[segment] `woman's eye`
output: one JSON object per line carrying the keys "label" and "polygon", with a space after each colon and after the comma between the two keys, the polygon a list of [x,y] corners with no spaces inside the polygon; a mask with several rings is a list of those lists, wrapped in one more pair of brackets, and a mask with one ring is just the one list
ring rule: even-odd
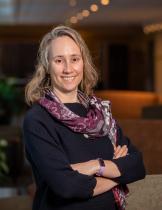
{"label": "woman's eye", "polygon": [[55,63],[59,64],[62,63],[62,59],[57,59],[56,58]]}
{"label": "woman's eye", "polygon": [[80,60],[80,58],[79,57],[75,57],[71,60],[74,62],[76,62]]}

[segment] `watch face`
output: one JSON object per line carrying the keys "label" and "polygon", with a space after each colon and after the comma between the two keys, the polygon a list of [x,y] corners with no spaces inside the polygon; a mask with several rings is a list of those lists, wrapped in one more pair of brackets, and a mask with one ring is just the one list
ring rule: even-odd
{"label": "watch face", "polygon": [[97,171],[96,175],[101,176],[103,176],[103,174],[105,166],[104,160],[102,158],[98,158],[99,163],[100,167],[98,173]]}
{"label": "watch face", "polygon": [[101,158],[98,159],[99,161],[100,166],[105,167],[105,164],[103,159]]}

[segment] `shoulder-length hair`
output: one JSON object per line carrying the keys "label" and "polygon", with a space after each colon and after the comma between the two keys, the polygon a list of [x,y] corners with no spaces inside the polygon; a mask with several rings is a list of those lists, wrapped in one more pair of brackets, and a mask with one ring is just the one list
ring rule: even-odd
{"label": "shoulder-length hair", "polygon": [[26,86],[25,91],[25,98],[28,105],[32,105],[32,104],[40,99],[40,97],[44,96],[45,90],[51,88],[51,82],[48,65],[49,67],[49,48],[52,41],[53,40],[59,37],[63,36],[67,36],[74,40],[74,41],[78,46],[80,49],[82,55],[83,61],[83,78],[80,85],[79,84],[79,89],[85,93],[85,94],[90,95],[93,93],[93,89],[96,84],[98,80],[98,75],[94,65],[88,48],[80,34],[75,30],[69,27],[65,26],[59,26],[54,28],[51,32],[47,33],[43,38],[40,44],[38,52],[38,61],[35,72],[32,77],[31,79]]}

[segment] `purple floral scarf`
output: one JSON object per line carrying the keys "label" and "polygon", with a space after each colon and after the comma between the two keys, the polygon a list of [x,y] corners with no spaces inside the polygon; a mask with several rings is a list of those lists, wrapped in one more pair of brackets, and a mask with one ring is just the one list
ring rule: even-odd
{"label": "purple floral scarf", "polygon": [[[104,136],[108,135],[108,136],[114,146],[115,145],[117,144],[117,132],[116,123],[112,116],[110,102],[108,101],[102,101],[101,99],[97,98],[94,96],[90,97],[86,97],[81,91],[78,91],[78,96],[79,102],[85,106],[87,108],[88,112],[86,116],[87,117],[82,117],[74,113],[65,106],[53,92],[49,91],[47,91],[44,97],[43,97],[39,100],[39,104],[45,108],[48,112],[70,129],[75,132],[82,133],[86,138],[95,139],[95,138]],[[114,194],[115,200],[119,208],[119,209],[124,210],[126,205],[125,198],[128,191],[127,187],[122,185],[118,185],[112,189]]]}

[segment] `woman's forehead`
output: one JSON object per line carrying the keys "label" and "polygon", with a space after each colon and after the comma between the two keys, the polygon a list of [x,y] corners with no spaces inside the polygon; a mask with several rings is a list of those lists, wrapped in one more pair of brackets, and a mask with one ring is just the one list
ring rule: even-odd
{"label": "woman's forehead", "polygon": [[51,44],[50,45],[50,54],[52,54],[52,56],[68,54],[81,54],[80,47],[76,44],[74,40],[67,36],[62,36],[60,37],[55,38],[57,39],[52,40]]}

